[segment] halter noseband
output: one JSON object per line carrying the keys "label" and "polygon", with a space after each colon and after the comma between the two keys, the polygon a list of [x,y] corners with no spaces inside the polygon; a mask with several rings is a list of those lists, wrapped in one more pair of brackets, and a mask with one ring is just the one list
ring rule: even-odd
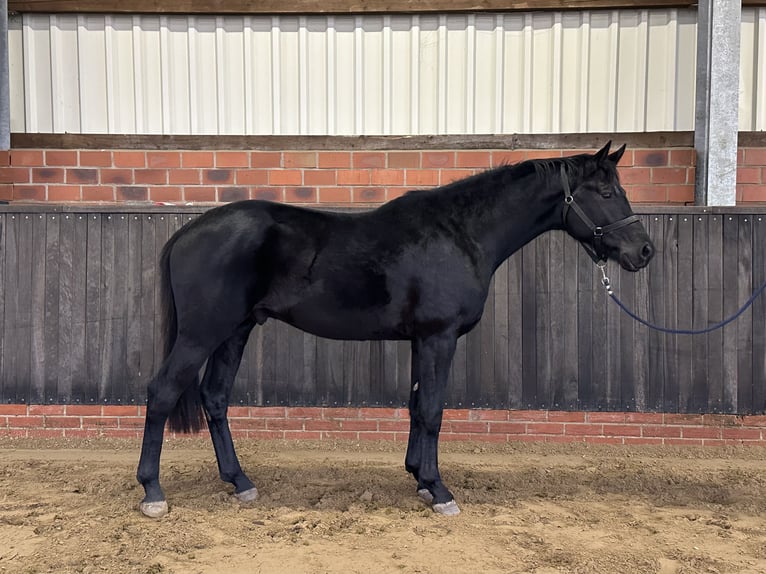
{"label": "halter noseband", "polygon": [[616,222],[603,226],[597,226],[575,201],[575,197],[570,188],[564,165],[561,165],[561,178],[565,197],[564,198],[565,205],[562,215],[562,219],[565,230],[566,228],[567,219],[570,209],[574,211],[593,234],[593,246],[585,242],[581,242],[583,247],[597,265],[601,265],[605,263],[607,259],[606,253],[603,244],[603,237],[609,233],[633,223],[639,221],[638,216],[634,214],[626,217]]}

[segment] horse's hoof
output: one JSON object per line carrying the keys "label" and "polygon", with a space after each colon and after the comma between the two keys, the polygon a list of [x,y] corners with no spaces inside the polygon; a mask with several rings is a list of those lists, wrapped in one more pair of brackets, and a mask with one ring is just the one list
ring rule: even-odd
{"label": "horse's hoof", "polygon": [[168,513],[168,503],[163,499],[162,501],[150,502],[141,502],[139,506],[140,511],[147,517],[155,519],[162,517]]}
{"label": "horse's hoof", "polygon": [[253,486],[253,488],[234,494],[237,500],[242,503],[248,503],[252,502],[256,500],[258,495],[257,488]]}
{"label": "horse's hoof", "polygon": [[427,504],[431,504],[433,501],[433,496],[429,490],[425,488],[417,489],[417,494],[419,498]]}
{"label": "horse's hoof", "polygon": [[454,500],[451,500],[445,503],[438,503],[433,505],[433,511],[440,514],[448,516],[454,516],[460,514],[460,510],[458,506]]}

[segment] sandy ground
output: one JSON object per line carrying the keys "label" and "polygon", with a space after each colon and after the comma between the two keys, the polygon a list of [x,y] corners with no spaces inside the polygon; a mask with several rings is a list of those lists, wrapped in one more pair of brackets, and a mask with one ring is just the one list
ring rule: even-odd
{"label": "sandy ground", "polygon": [[170,514],[157,522],[143,517],[136,508],[143,493],[133,478],[140,445],[133,441],[4,440],[0,440],[0,572],[39,573],[327,573],[580,573],[766,573],[766,449],[611,447],[533,444],[503,445],[447,444],[442,448],[441,469],[464,512],[455,518],[437,515],[416,498],[413,482],[403,469],[404,444],[372,444],[239,441],[238,446],[244,467],[262,493],[255,504],[244,508],[231,497],[231,488],[218,479],[212,449],[204,439],[168,440],[163,456],[162,479],[171,507]]}

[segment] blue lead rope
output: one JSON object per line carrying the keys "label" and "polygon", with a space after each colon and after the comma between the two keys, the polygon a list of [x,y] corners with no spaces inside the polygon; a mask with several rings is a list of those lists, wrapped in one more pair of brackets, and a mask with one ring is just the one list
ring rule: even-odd
{"label": "blue lead rope", "polygon": [[753,303],[762,293],[766,288],[766,283],[760,286],[749,298],[737,312],[725,320],[702,329],[674,329],[660,326],[653,324],[637,315],[626,306],[614,293],[611,287],[611,283],[605,272],[605,263],[599,263],[598,266],[602,273],[602,277],[601,281],[608,294],[617,305],[628,315],[635,320],[651,329],[661,332],[671,334],[694,335],[705,334],[720,329],[739,318]]}

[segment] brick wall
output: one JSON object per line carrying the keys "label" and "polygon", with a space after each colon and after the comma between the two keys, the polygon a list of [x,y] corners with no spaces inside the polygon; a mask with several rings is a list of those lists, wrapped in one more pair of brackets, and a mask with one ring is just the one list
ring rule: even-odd
{"label": "brick wall", "polygon": [[[568,412],[486,410],[445,410],[441,440],[489,442],[535,441],[548,442],[577,442],[619,444],[694,445],[749,445],[766,446],[766,416],[706,415],[687,415],[654,413]],[[233,435],[238,438],[270,439],[406,441],[409,425],[407,410],[390,408],[254,407],[230,407],[230,422]],[[63,405],[0,405],[0,436],[39,438],[68,437],[113,437],[138,438],[142,435],[144,408],[135,406]]]}
{"label": "brick wall", "polygon": [[[495,165],[518,162],[526,159],[574,154],[587,150],[535,150],[321,151],[217,151],[141,150],[13,149],[9,152],[0,152],[0,200],[66,202],[224,202],[255,198],[303,204],[378,204],[394,198],[411,189],[442,185]],[[681,204],[693,202],[694,154],[691,148],[630,148],[621,162],[621,179],[632,202]],[[766,148],[741,148],[739,156],[738,200],[744,202],[766,201]]]}

